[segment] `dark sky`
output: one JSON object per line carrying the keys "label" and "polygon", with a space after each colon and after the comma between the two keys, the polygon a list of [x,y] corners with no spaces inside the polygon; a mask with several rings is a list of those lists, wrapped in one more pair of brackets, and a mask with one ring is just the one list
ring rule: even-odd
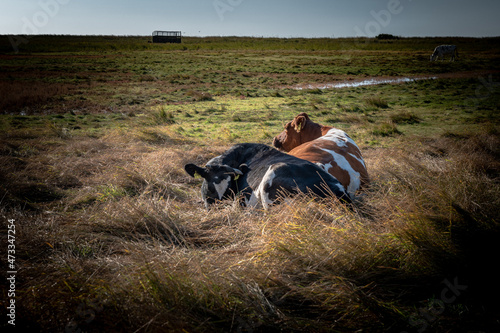
{"label": "dark sky", "polygon": [[500,0],[290,0],[122,0],[2,0],[0,7],[0,34],[61,34],[148,35],[155,30],[179,30],[190,36],[222,36],[226,35],[278,37],[333,37],[374,36],[380,33],[387,33],[405,37],[416,36],[466,36],[477,37],[500,36]]}

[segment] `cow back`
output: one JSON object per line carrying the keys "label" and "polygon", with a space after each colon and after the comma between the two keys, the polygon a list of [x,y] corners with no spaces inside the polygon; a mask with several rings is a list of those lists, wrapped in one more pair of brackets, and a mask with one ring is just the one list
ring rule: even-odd
{"label": "cow back", "polygon": [[314,140],[302,144],[291,150],[289,154],[294,156],[320,165],[330,174],[337,179],[346,188],[348,193],[353,196],[356,191],[367,184],[369,180],[367,169],[359,148],[353,140],[342,130],[331,128],[326,134]]}

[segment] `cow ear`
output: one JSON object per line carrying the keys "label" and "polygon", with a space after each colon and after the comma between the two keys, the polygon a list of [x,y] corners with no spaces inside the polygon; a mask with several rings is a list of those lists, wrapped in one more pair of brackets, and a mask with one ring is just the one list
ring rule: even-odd
{"label": "cow ear", "polygon": [[294,127],[297,133],[301,133],[300,132],[306,125],[307,120],[309,119],[307,115],[308,114],[302,113],[295,118],[294,123]]}
{"label": "cow ear", "polygon": [[235,175],[234,176],[234,180],[238,180],[241,175],[242,177],[243,173],[243,172],[237,168],[233,168],[228,166],[226,167],[229,168],[230,171],[227,173]]}
{"label": "cow ear", "polygon": [[190,176],[195,178],[198,176],[204,178],[208,177],[207,176],[207,172],[206,168],[202,168],[197,166],[193,164],[186,164],[184,168],[185,168],[185,170]]}
{"label": "cow ear", "polygon": [[240,176],[244,174],[243,173],[241,170],[234,168],[233,167],[233,171],[234,171],[236,175]]}
{"label": "cow ear", "polygon": [[238,168],[240,172],[242,172],[241,176],[242,175],[247,173],[251,170],[250,169],[247,164],[241,164]]}

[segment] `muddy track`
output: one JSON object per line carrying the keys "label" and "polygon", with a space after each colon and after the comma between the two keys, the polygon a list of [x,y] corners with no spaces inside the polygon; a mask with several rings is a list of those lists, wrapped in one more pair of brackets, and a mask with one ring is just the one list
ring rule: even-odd
{"label": "muddy track", "polygon": [[459,78],[477,78],[486,77],[500,73],[500,70],[485,70],[481,71],[472,71],[448,73],[444,73],[425,75],[403,76],[383,76],[369,77],[361,79],[341,80],[335,82],[323,83],[302,84],[291,86],[287,86],[282,88],[300,90],[311,89],[334,89],[354,87],[383,84],[398,84],[423,80],[425,80]]}

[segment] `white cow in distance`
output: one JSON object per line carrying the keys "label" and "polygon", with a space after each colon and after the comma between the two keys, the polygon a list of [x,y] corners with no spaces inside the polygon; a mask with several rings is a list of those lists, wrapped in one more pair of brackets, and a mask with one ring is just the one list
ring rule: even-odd
{"label": "white cow in distance", "polygon": [[458,53],[456,45],[440,45],[435,48],[430,58],[430,61],[433,61],[440,57],[442,61],[443,60],[445,55],[451,55],[450,61],[454,61],[456,56],[457,57],[458,57]]}

